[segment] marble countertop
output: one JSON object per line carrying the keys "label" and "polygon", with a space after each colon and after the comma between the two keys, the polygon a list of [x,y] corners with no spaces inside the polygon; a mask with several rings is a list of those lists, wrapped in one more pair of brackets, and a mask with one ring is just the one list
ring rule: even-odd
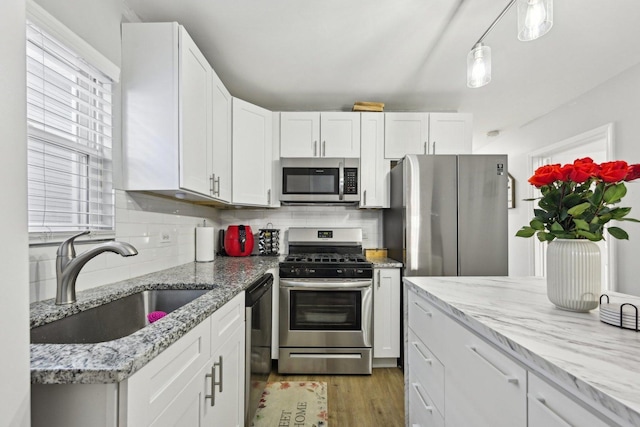
{"label": "marble countertop", "polygon": [[123,381],[146,364],[165,349],[272,268],[277,268],[280,257],[220,257],[210,263],[190,263],[158,272],[77,293],[78,303],[57,307],[52,299],[34,303],[30,307],[30,323],[32,328],[81,311],[148,289],[211,289],[211,291],[157,321],[126,337],[111,341],[94,344],[30,344],[31,383],[44,384],[81,383],[110,383]]}
{"label": "marble countertop", "polygon": [[385,257],[383,258],[367,258],[368,261],[372,263],[374,268],[402,268],[403,266],[402,262],[400,262],[390,258]]}
{"label": "marble countertop", "polygon": [[[622,329],[600,322],[598,308],[586,314],[559,310],[547,300],[545,280],[540,278],[494,277],[410,277],[404,279],[406,285],[413,289],[453,318],[480,334],[522,362],[529,368],[556,382],[572,393],[608,409],[626,424],[640,426],[640,332]],[[640,298],[608,291],[610,302],[630,302],[640,306]]]}

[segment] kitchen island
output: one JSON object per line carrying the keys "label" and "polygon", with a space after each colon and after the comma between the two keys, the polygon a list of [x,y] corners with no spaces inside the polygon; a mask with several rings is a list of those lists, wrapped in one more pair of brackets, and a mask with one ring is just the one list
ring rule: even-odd
{"label": "kitchen island", "polygon": [[[455,373],[449,369],[461,357],[458,353],[469,353],[471,358],[479,356],[480,366],[490,366],[503,375],[507,382],[523,386],[525,395],[523,404],[525,421],[529,425],[543,425],[532,422],[533,383],[539,378],[593,416],[594,425],[640,425],[640,335],[632,330],[622,329],[600,322],[598,309],[585,314],[560,310],[547,300],[545,280],[540,278],[478,277],[410,277],[404,279],[405,289],[405,333],[414,334],[410,339],[405,335],[405,345],[423,342],[426,352],[431,348],[443,367],[440,380],[447,385],[441,401],[437,390],[426,391],[425,396],[434,401],[435,413],[444,420],[457,415],[447,410],[452,406]],[[451,350],[455,327],[463,330],[460,334],[485,343],[456,347],[455,352]],[[439,320],[438,329],[452,323],[452,330],[445,328],[446,336],[439,336],[436,327],[433,335],[421,341],[415,337],[431,327],[424,323]],[[524,374],[521,378],[508,375],[509,368],[490,352],[499,353],[517,365],[513,370],[521,369]],[[631,302],[640,306],[640,298],[607,291],[611,302]],[[410,305],[421,302],[426,310],[421,322],[418,314],[412,317]],[[488,382],[481,387],[480,398],[495,399]],[[569,425],[556,413],[552,413],[557,425]],[[499,407],[505,414],[511,410],[505,401]],[[487,346],[487,356],[480,355],[483,344]],[[549,409],[550,404],[540,397],[539,401]],[[406,410],[409,415],[413,403],[408,403]],[[412,379],[407,378],[407,393],[409,397],[409,383]],[[410,375],[413,365],[409,365]]]}

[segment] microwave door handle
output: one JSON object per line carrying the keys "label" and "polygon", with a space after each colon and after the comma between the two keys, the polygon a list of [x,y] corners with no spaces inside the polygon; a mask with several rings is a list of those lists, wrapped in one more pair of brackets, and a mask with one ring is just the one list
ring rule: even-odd
{"label": "microwave door handle", "polygon": [[339,200],[343,200],[344,198],[344,167],[343,162],[339,162]]}

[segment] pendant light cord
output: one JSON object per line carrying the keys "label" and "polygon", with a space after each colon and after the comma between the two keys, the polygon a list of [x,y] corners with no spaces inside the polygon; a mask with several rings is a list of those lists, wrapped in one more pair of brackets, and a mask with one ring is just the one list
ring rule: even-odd
{"label": "pendant light cord", "polygon": [[473,45],[472,49],[473,49],[480,43],[484,40],[484,39],[508,11],[516,2],[518,0],[510,0],[510,1],[507,5],[498,16],[481,36],[475,44]]}

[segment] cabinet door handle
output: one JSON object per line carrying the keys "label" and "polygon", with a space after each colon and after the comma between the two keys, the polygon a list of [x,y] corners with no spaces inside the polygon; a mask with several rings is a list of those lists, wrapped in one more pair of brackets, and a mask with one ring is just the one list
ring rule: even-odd
{"label": "cabinet door handle", "polygon": [[428,154],[428,143],[426,140],[424,143],[424,154]]}
{"label": "cabinet door handle", "polygon": [[412,342],[412,346],[413,345],[424,360],[424,361],[430,365],[432,365],[433,360],[424,353],[420,347],[419,343],[417,342]]}
{"label": "cabinet door handle", "polygon": [[211,174],[213,175],[210,175],[210,193],[213,195],[215,195],[214,185],[215,179],[215,174]]}
{"label": "cabinet door handle", "polygon": [[433,141],[432,150],[432,154],[434,154],[435,156],[436,152],[436,141]]}
{"label": "cabinet door handle", "polygon": [[568,427],[572,427],[573,426],[569,423],[555,411],[550,407],[546,403],[546,399],[541,395],[533,396],[529,393],[529,398],[536,404],[541,407],[544,411],[549,413],[557,422],[560,425]]}
{"label": "cabinet door handle", "polygon": [[519,382],[518,378],[512,375],[508,375],[503,372],[485,357],[479,352],[475,346],[471,346],[467,345],[468,349],[479,358],[482,360],[498,374],[505,378],[506,382],[511,383],[517,385]]}
{"label": "cabinet door handle", "polygon": [[377,272],[377,288],[380,288],[381,284],[381,272],[379,269]]}
{"label": "cabinet door handle", "polygon": [[206,395],[205,394],[205,399],[211,399],[210,406],[213,407],[215,406],[215,378],[216,364],[214,364],[211,368],[211,373],[204,376],[211,379],[210,394]]}
{"label": "cabinet door handle", "polygon": [[[215,189],[214,194],[218,196],[220,196],[220,178],[219,176],[214,179]],[[214,176],[215,178],[215,173]]]}
{"label": "cabinet door handle", "polygon": [[316,157],[317,155],[317,141],[314,141],[313,150],[313,156]]}
{"label": "cabinet door handle", "polygon": [[364,190],[363,193],[363,205],[365,206],[367,205],[366,200],[366,190]]}
{"label": "cabinet door handle", "polygon": [[217,366],[219,367],[219,382],[214,382],[213,385],[218,385],[219,387],[219,392],[222,393],[223,391],[223,358],[221,354],[219,357],[219,361],[215,363],[214,362],[214,367]]}
{"label": "cabinet door handle", "polygon": [[433,407],[427,403],[426,399],[425,399],[421,390],[422,387],[417,383],[412,383],[412,385],[416,391],[416,392],[423,404],[424,408],[427,412],[432,413],[433,411]]}
{"label": "cabinet door handle", "polygon": [[270,188],[267,192],[267,205],[271,205],[271,190]]}
{"label": "cabinet door handle", "polygon": [[426,308],[420,305],[418,301],[414,301],[414,303],[420,310],[424,312],[427,316],[432,317],[433,313]]}
{"label": "cabinet door handle", "polygon": [[325,157],[326,155],[326,141],[323,141],[322,144],[322,157]]}

